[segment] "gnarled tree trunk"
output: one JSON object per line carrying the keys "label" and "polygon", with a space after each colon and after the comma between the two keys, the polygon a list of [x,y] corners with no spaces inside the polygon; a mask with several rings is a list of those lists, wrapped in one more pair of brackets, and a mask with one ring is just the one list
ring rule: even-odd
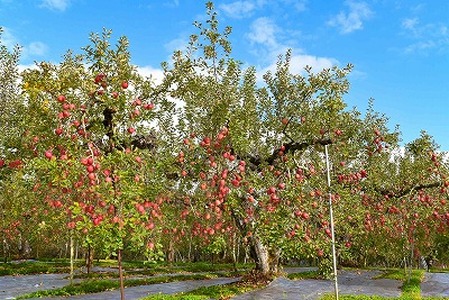
{"label": "gnarled tree trunk", "polygon": [[280,254],[280,250],[276,250],[274,251],[269,249],[261,240],[261,239],[256,236],[251,236],[249,240],[250,242],[250,254],[256,264],[256,272],[266,275],[274,275],[279,272]]}

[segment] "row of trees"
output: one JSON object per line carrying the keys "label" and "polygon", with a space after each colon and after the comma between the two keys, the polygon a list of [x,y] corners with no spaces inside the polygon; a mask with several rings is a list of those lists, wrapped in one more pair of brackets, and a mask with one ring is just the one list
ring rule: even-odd
{"label": "row of trees", "polygon": [[[0,233],[5,258],[21,249],[34,255],[47,254],[73,240],[104,255],[117,255],[120,261],[124,250],[132,257],[196,259],[202,255],[214,253],[237,261],[245,252],[255,260],[257,270],[264,273],[277,272],[280,263],[293,259],[318,261],[323,271],[329,270],[330,234],[328,196],[330,191],[336,220],[337,251],[341,263],[361,265],[383,262],[398,264],[406,257],[408,262],[433,250],[445,249],[449,221],[447,163],[430,136],[423,132],[419,138],[400,147],[400,132],[388,130],[386,117],[374,110],[372,101],[365,113],[345,107],[344,96],[350,87],[347,77],[353,66],[335,67],[317,72],[307,67],[301,75],[290,73],[290,52],[279,58],[276,70],[266,73],[261,84],[253,67],[245,68],[231,56],[230,28],[220,29],[212,3],[207,3],[209,19],[205,24],[195,23],[200,34],[191,36],[187,50],[173,53],[171,62],[163,63],[163,80],[159,85],[140,74],[130,61],[127,38],[123,37],[110,46],[110,31],[92,35],[82,54],[67,53],[60,64],[42,62],[18,74],[20,48],[10,50],[0,44],[1,107],[0,170]],[[328,191],[326,179],[325,144],[330,149],[332,188]],[[441,250],[438,258],[446,260]]]}

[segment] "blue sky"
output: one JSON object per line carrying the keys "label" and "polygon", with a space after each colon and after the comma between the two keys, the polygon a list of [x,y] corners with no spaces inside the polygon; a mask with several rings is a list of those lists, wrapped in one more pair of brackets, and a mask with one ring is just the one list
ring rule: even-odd
{"label": "blue sky", "polygon": [[[293,69],[299,73],[304,65],[310,65],[316,70],[333,65],[343,66],[350,62],[356,66],[350,77],[351,89],[346,98],[349,107],[356,106],[362,113],[366,109],[369,97],[375,99],[375,109],[388,117],[392,130],[399,123],[404,143],[411,141],[419,136],[421,130],[426,130],[445,151],[449,151],[449,39],[449,0],[345,0],[218,0],[213,2],[217,9],[221,26],[232,26],[233,57],[249,65],[255,65],[260,72],[274,68],[277,56],[290,47],[293,51]],[[21,64],[28,65],[41,60],[59,62],[68,48],[80,53],[80,48],[88,44],[88,37],[91,32],[101,33],[102,28],[112,29],[114,39],[124,34],[129,38],[132,61],[145,71],[158,73],[161,62],[169,60],[172,52],[185,44],[190,34],[196,33],[192,22],[205,20],[205,1],[198,0],[0,0],[0,26],[4,28],[2,42],[10,46],[17,44],[24,46]]]}

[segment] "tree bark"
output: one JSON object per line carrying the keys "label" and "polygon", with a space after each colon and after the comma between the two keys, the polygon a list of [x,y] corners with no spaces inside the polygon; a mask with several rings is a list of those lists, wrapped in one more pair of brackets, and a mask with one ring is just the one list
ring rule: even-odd
{"label": "tree bark", "polygon": [[175,260],[175,251],[173,243],[172,239],[171,241],[170,239],[169,244],[167,256],[167,260],[169,263],[173,263]]}
{"label": "tree bark", "polygon": [[255,271],[264,275],[274,275],[278,273],[279,269],[279,265],[280,251],[276,251],[274,252],[269,250],[266,245],[264,245],[260,239],[256,236],[252,236],[250,239],[250,254],[255,262],[256,266]]}
{"label": "tree bark", "polygon": [[120,248],[118,251],[118,265],[119,269],[120,287],[120,292],[121,300],[125,300],[124,287],[124,280],[122,264],[122,251]]}
{"label": "tree bark", "polygon": [[88,250],[86,256],[86,264],[87,274],[90,274],[91,269],[93,265],[94,250],[92,249],[91,245],[88,245]]}
{"label": "tree bark", "polygon": [[74,271],[74,247],[73,234],[73,230],[70,230],[70,285],[74,284],[73,283]]}
{"label": "tree bark", "polygon": [[4,263],[7,263],[10,257],[10,250],[9,250],[10,248],[8,243],[6,239],[7,238],[3,238],[3,249]]}

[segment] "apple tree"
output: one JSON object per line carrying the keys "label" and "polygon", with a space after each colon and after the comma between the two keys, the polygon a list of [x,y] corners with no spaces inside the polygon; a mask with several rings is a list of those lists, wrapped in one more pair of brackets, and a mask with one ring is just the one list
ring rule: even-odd
{"label": "apple tree", "polygon": [[[164,105],[154,101],[151,79],[142,77],[130,62],[127,38],[119,38],[114,50],[109,43],[111,32],[105,30],[102,35],[92,34],[91,45],[84,48],[84,53],[76,56],[69,51],[59,65],[44,62],[37,64],[37,68],[25,71],[22,78],[29,117],[33,121],[27,133],[32,138],[32,157],[27,165],[30,178],[34,183],[35,194],[48,209],[57,211],[61,222],[59,226],[78,233],[89,248],[96,248],[110,255],[117,255],[120,265],[123,251],[128,246],[134,251],[154,251],[155,244],[152,239],[158,236],[159,224],[163,222],[162,206],[165,199],[164,166],[171,156],[164,153],[163,143],[157,144],[158,129],[165,127],[159,124],[158,110],[164,110]],[[160,151],[165,155],[159,156]]]}
{"label": "apple tree", "polygon": [[[243,69],[242,64],[231,57],[230,27],[220,33],[217,17],[212,4],[207,4],[209,18],[206,24],[195,23],[201,34],[191,36],[187,50],[174,52],[172,64],[164,64],[164,80],[159,89],[171,100],[178,103],[179,113],[177,127],[184,139],[183,146],[178,151],[178,173],[181,180],[178,193],[185,199],[180,215],[186,219],[190,217],[197,219],[191,231],[211,242],[217,234],[239,233],[246,242],[255,261],[257,270],[265,274],[276,272],[280,261],[292,258],[318,259],[324,268],[328,265],[330,238],[330,231],[324,147],[330,144],[334,179],[338,178],[336,172],[355,178],[353,182],[347,181],[331,192],[332,201],[337,207],[338,224],[344,224],[348,216],[348,209],[359,208],[361,199],[356,186],[367,177],[366,165],[371,158],[382,154],[381,147],[397,142],[397,132],[388,132],[385,118],[378,116],[362,118],[358,111],[347,109],[343,98],[349,88],[347,76],[353,66],[335,67],[317,72],[308,67],[300,74],[290,73],[291,52],[280,58],[275,71],[266,73],[261,83],[254,68]],[[345,245],[350,246],[352,237],[364,230],[357,218],[361,208],[354,212],[354,226],[346,226],[339,234]],[[382,134],[386,139],[374,144],[376,134]]]}

